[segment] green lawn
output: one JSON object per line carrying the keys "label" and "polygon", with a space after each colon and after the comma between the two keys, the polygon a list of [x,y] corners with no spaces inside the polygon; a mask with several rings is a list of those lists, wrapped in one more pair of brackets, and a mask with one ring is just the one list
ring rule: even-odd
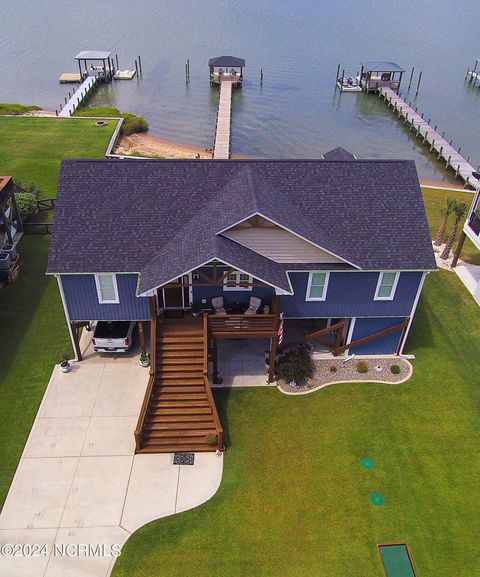
{"label": "green lawn", "polygon": [[43,198],[55,197],[61,160],[65,158],[90,157],[102,158],[117,122],[112,122],[106,127],[95,127],[95,120],[18,117],[0,117],[0,166],[2,175],[12,175],[16,180],[35,183],[41,190]]}
{"label": "green lawn", "polygon": [[[130,538],[116,564],[113,577],[279,577],[379,577],[384,574],[376,547],[377,543],[408,541],[419,577],[469,577],[480,574],[478,547],[480,496],[477,485],[480,478],[480,398],[478,368],[480,349],[480,310],[452,273],[440,272],[429,277],[414,326],[409,348],[417,354],[414,378],[400,386],[344,384],[296,398],[284,396],[274,388],[219,391],[216,397],[228,438],[223,480],[217,495],[200,508],[148,524]],[[377,490],[385,496],[386,505],[376,508],[369,502],[369,494]],[[373,458],[377,467],[369,472],[359,465],[364,455]]]}
{"label": "green lawn", "polygon": [[[2,505],[54,364],[60,360],[63,354],[70,353],[71,349],[56,281],[45,275],[50,236],[24,236],[18,247],[23,266],[16,282],[0,290],[0,508]],[[102,158],[114,127],[96,128],[90,120],[67,120],[17,117],[13,118],[0,118],[0,174],[13,176],[22,181],[32,181],[40,187],[45,198],[55,196],[60,162],[63,158],[88,156]]]}
{"label": "green lawn", "polygon": [[[474,197],[473,193],[460,190],[458,192],[446,191],[428,188],[422,188],[423,195],[428,216],[432,238],[435,238],[437,234],[444,217],[444,212],[447,197],[452,197],[470,207]],[[461,255],[461,259],[472,264],[480,265],[480,252],[467,237]],[[451,216],[447,229],[447,234],[451,231],[453,224],[453,219]],[[457,237],[460,238],[461,227]]]}

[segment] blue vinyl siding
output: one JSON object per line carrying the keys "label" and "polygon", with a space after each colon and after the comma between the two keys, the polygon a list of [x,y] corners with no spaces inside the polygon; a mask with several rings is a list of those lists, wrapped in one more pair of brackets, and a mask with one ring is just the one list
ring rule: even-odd
{"label": "blue vinyl siding", "polygon": [[399,279],[394,300],[390,301],[374,301],[379,272],[331,272],[325,301],[305,301],[308,279],[308,272],[290,272],[289,275],[295,294],[291,296],[281,296],[280,307],[286,318],[319,317],[353,317],[410,316],[411,310],[423,272],[402,272]]}
{"label": "blue vinyl siding", "polygon": [[[238,302],[247,305],[251,296],[254,296],[262,299],[262,305],[271,303],[271,296],[274,292],[274,288],[266,287],[253,287],[251,291],[224,291],[222,284],[217,286],[193,286],[193,302],[201,302],[204,298],[210,306],[211,299],[218,296],[222,296],[227,307],[231,304]],[[212,272],[212,268],[206,267],[199,270],[209,278],[211,278]],[[228,267],[222,267],[218,266],[218,273],[219,279],[228,269]],[[193,280],[193,284],[200,284],[206,281],[200,277],[199,279]]]}
{"label": "blue vinyl siding", "polygon": [[70,318],[73,321],[102,320],[150,320],[150,314],[148,298],[136,296],[137,279],[139,275],[133,274],[116,274],[119,296],[119,304],[99,304],[94,275],[81,274],[79,275],[60,275]]}
{"label": "blue vinyl siding", "polygon": [[[390,354],[396,354],[403,331],[399,330],[354,348],[349,352],[359,355]],[[355,324],[351,341],[357,340],[401,323],[405,321],[405,317],[398,317],[396,318],[383,318],[357,319]]]}

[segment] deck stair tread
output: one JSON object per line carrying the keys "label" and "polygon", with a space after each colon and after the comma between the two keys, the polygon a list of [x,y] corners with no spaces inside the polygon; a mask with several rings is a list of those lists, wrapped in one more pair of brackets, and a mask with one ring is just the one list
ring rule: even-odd
{"label": "deck stair tread", "polygon": [[207,444],[207,436],[216,434],[214,415],[214,408],[207,393],[203,371],[206,356],[203,324],[201,320],[181,319],[166,319],[164,323],[157,323],[157,329],[155,357],[155,376],[143,423],[141,434],[141,448],[136,452],[147,453],[185,451],[193,452],[200,451],[215,451],[219,446]]}

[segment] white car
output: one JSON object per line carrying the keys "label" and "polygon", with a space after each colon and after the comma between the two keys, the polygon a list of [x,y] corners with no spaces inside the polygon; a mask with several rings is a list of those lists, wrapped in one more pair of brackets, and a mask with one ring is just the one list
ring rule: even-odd
{"label": "white car", "polygon": [[98,321],[94,330],[94,334],[92,339],[92,343],[96,352],[113,353],[122,353],[127,351],[131,348],[133,341],[132,333],[136,323],[133,321]]}

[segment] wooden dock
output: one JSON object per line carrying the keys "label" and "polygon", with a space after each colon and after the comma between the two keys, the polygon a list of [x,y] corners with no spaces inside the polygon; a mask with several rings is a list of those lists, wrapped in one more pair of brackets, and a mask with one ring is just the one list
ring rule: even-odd
{"label": "wooden dock", "polygon": [[213,156],[214,159],[230,159],[231,128],[231,118],[232,96],[232,81],[226,79],[221,81],[219,103],[217,116],[216,131]]}
{"label": "wooden dock", "polygon": [[475,169],[450,143],[424,120],[423,115],[419,114],[406,103],[395,91],[390,88],[379,88],[379,94],[398,116],[403,119],[405,124],[410,126],[410,130],[414,131],[416,136],[423,139],[423,143],[428,145],[431,151],[437,154],[439,160],[444,161],[447,168],[451,168],[455,171],[455,175],[461,177],[464,181],[466,186],[472,187],[475,189],[479,186],[480,181],[473,176]]}
{"label": "wooden dock", "polygon": [[62,108],[58,115],[60,117],[70,117],[74,112],[81,104],[85,98],[87,98],[89,94],[96,84],[98,79],[95,75],[91,75],[86,77],[86,78],[75,92]]}
{"label": "wooden dock", "polygon": [[477,85],[477,82],[480,81],[480,71],[476,71],[476,67],[478,63],[478,59],[476,65],[475,63],[475,68],[471,70],[467,69],[466,81],[468,79],[469,83],[472,83],[473,80],[473,86]]}

